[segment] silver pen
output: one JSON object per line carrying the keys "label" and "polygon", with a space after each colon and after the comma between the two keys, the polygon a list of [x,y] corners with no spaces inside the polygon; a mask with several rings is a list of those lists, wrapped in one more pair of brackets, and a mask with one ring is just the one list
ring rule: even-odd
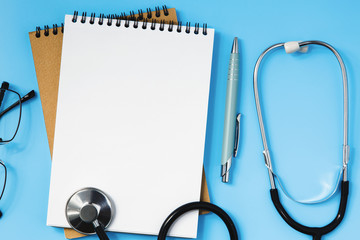
{"label": "silver pen", "polygon": [[239,53],[238,40],[235,36],[233,43],[232,49],[230,57],[227,85],[226,99],[225,112],[224,124],[223,141],[222,149],[221,166],[221,170],[222,182],[229,182],[229,173],[231,166],[233,156],[235,157],[237,153],[238,145],[239,141],[240,121],[240,114],[236,114],[237,97],[238,93],[239,73]]}

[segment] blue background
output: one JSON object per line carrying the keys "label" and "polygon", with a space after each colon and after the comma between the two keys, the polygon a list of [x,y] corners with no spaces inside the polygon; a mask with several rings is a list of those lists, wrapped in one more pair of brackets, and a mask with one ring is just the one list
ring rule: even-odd
{"label": "blue background", "polygon": [[[358,11],[360,4],[356,1],[321,0],[317,1],[260,0],[224,1],[207,0],[189,1],[127,1],[62,0],[50,1],[0,0],[1,17],[0,24],[0,80],[10,82],[12,88],[23,95],[33,88],[38,94],[38,88],[28,33],[38,26],[62,23],[64,14],[72,14],[74,10],[101,13],[109,13],[151,8],[165,4],[170,8],[176,7],[179,20],[193,22],[207,22],[208,26],[216,29],[209,107],[205,159],[204,163],[212,202],[220,206],[229,213],[234,220],[241,239],[249,240],[266,239],[312,239],[289,227],[277,213],[270,200],[269,181],[262,154],[262,145],[255,108],[252,83],[253,68],[257,58],[263,50],[274,43],[298,40],[321,40],[332,44],[341,54],[347,67],[349,82],[350,115],[349,120],[349,143],[351,147],[349,176],[350,190],[347,212],[342,224],[323,239],[358,239],[360,218],[359,189],[360,179],[357,149],[360,145],[359,138],[359,106],[360,100],[356,93],[360,91],[359,79],[360,41]],[[283,180],[288,192],[298,199],[320,198],[330,193],[335,183],[342,159],[342,87],[340,70],[335,58],[329,51],[319,47],[312,47],[308,54],[287,55],[280,49],[264,60],[259,80],[268,138],[275,170]],[[38,95],[33,101],[24,104],[23,117],[18,135],[12,143],[0,148],[0,157],[7,164],[9,172],[8,183],[4,197],[0,202],[0,207],[5,214],[0,221],[0,239],[64,239],[63,230],[46,226],[47,207],[51,162],[40,99]],[[222,184],[219,176],[228,60],[234,35],[239,37],[241,46],[241,78],[238,110],[242,113],[240,151],[232,167],[231,184]],[[310,226],[321,226],[331,221],[337,212],[339,197],[338,191],[334,197],[322,204],[309,206],[294,203],[281,194],[282,201],[295,219]],[[213,214],[200,217],[198,239],[228,239],[227,232],[224,224]],[[111,239],[155,239],[157,237],[115,233],[109,233]],[[87,239],[98,239],[93,235]]]}

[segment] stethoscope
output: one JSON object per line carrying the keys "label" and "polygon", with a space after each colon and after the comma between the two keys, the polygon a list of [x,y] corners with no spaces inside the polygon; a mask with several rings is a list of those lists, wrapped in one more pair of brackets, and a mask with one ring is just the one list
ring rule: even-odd
{"label": "stethoscope", "polygon": [[[97,234],[100,240],[109,240],[105,230],[109,225],[112,219],[114,212],[114,207],[109,197],[101,190],[94,188],[85,188],[79,190],[72,195],[67,202],[65,212],[66,218],[71,228],[72,228],[78,232],[86,235]],[[165,240],[168,232],[170,228],[179,217],[188,212],[194,210],[204,210],[212,212],[219,216],[225,224],[229,232],[231,240],[238,240],[237,230],[231,218],[226,212],[219,207],[213,204],[205,202],[192,202],[183,205],[176,209],[166,218],[161,227],[158,236],[157,240]]]}
{"label": "stethoscope", "polygon": [[[270,192],[272,201],[278,212],[288,225],[298,231],[313,237],[313,240],[320,240],[322,236],[332,231],[339,225],[343,218],[345,213],[347,202],[349,188],[349,184],[347,172],[349,157],[348,134],[348,101],[347,78],[345,66],[341,57],[337,51],[330,45],[321,41],[304,41],[302,42],[292,42],[275,44],[266,49],[259,57],[256,63],[253,76],[254,92],[259,123],[264,150],[263,153],[265,160],[265,164],[268,170],[271,188]],[[276,176],[273,171],[272,166],[269,149],[268,147],[261,109],[258,88],[258,70],[262,60],[266,54],[275,49],[284,47],[287,53],[291,53],[297,51],[303,51],[307,46],[312,44],[324,46],[333,52],[337,59],[341,68],[343,83],[343,106],[344,110],[343,131],[343,164],[342,171],[341,194],[341,198],[338,212],[334,220],[327,225],[322,227],[311,227],[305,226],[293,220],[281,204],[275,182]]]}

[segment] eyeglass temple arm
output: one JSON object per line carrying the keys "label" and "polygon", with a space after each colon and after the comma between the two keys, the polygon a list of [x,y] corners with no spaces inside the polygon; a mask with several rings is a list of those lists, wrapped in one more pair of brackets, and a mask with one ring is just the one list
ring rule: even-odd
{"label": "eyeglass temple arm", "polygon": [[2,83],[0,93],[0,105],[1,107],[4,96],[5,90],[3,89],[6,89],[6,91],[9,87],[9,83],[5,81],[3,82]]}
{"label": "eyeglass temple arm", "polygon": [[[17,101],[7,108],[0,113],[0,117],[1,117],[12,109],[20,104],[20,102],[23,103],[27,101],[35,96],[35,92],[36,91],[32,90],[30,92],[25,95],[25,96],[20,99],[20,101]],[[1,96],[1,91],[0,93],[0,98]]]}

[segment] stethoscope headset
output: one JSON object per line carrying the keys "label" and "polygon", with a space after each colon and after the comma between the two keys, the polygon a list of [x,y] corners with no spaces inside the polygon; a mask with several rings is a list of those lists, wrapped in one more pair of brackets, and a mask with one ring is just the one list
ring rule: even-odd
{"label": "stethoscope headset", "polygon": [[[260,128],[263,145],[264,148],[263,153],[265,160],[265,164],[268,170],[271,188],[270,193],[272,201],[276,209],[285,222],[293,228],[298,231],[313,237],[313,240],[320,240],[322,236],[334,230],[341,222],[345,214],[349,189],[349,184],[347,172],[349,157],[348,134],[348,97],[347,78],[345,66],[341,57],[337,51],[330,45],[321,41],[305,41],[301,42],[292,42],[275,44],[266,49],[259,57],[256,63],[253,76],[254,92],[257,112]],[[276,175],[274,174],[268,146],[267,142],[265,129],[263,121],[258,90],[258,72],[261,62],[266,54],[275,49],[284,47],[287,53],[290,53],[298,51],[303,51],[307,46],[312,45],[320,45],[325,47],[332,51],[332,52],[336,57],[339,63],[342,72],[343,88],[343,160],[341,190],[341,197],[338,212],[334,220],[327,225],[322,227],[311,227],[305,226],[297,222],[290,216],[282,205],[279,197],[275,182]]]}
{"label": "stethoscope headset", "polygon": [[[69,199],[66,205],[65,213],[67,221],[72,228],[78,232],[86,235],[97,234],[100,240],[110,240],[105,232],[105,228],[110,224],[114,212],[112,202],[106,194],[100,190],[95,188],[84,188],[74,193]],[[238,236],[236,228],[232,220],[226,212],[219,207],[213,204],[205,202],[192,202],[181,206],[173,211],[164,221],[160,229],[157,240],[165,240],[168,232],[170,228],[177,219],[187,212],[194,210],[204,210],[212,212],[219,216],[225,224],[229,232],[231,240],[238,240]]]}

